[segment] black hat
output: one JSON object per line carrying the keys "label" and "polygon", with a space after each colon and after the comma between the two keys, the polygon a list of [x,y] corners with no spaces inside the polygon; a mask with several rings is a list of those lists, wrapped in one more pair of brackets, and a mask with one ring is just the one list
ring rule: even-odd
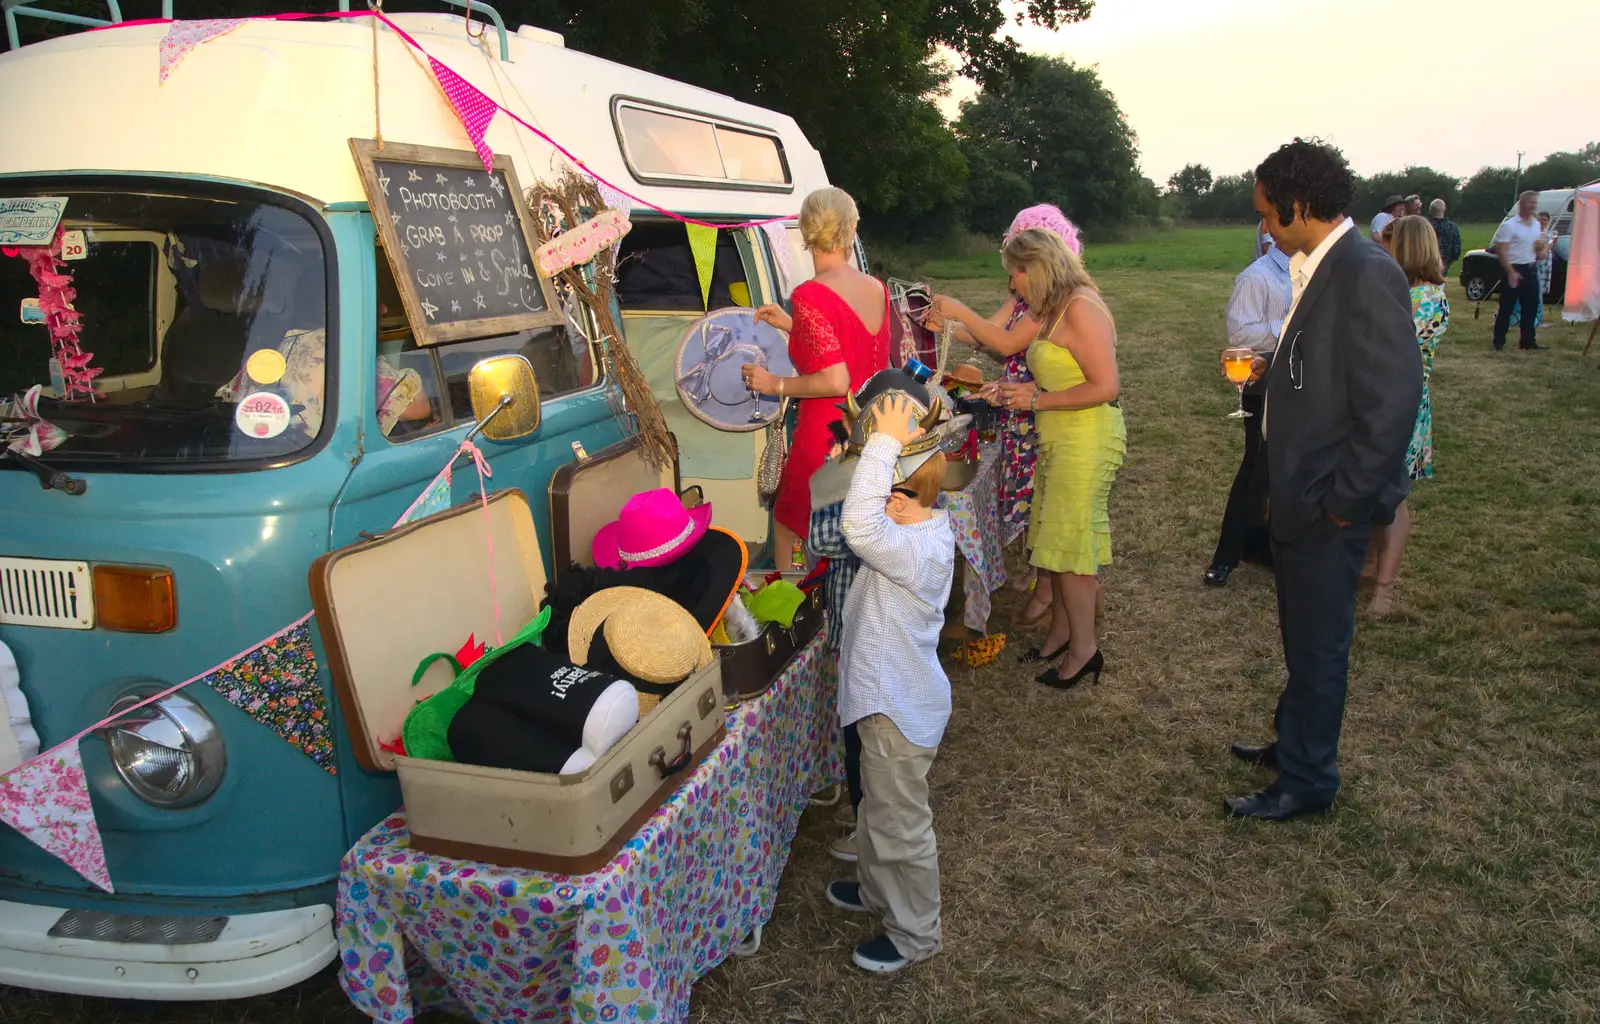
{"label": "black hat", "polygon": [[542,606],[551,610],[551,619],[541,638],[546,649],[567,658],[567,633],[572,613],[590,596],[612,587],[637,587],[666,596],[686,609],[708,635],[714,629],[741,586],[748,567],[748,552],[741,539],[723,528],[712,526],[689,553],[669,564],[618,570],[572,564],[561,573],[558,581],[547,584],[546,598]]}

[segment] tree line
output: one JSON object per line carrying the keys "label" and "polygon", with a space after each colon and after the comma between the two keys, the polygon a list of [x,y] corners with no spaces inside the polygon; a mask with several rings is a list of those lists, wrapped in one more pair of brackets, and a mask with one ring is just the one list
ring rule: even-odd
{"label": "tree line", "polygon": [[[1497,222],[1506,215],[1519,189],[1518,173],[1514,167],[1484,167],[1464,180],[1426,166],[1409,166],[1398,172],[1385,172],[1361,179],[1352,213],[1357,218],[1374,215],[1388,196],[1418,194],[1426,204],[1439,197],[1447,202],[1449,218],[1459,222]],[[1250,223],[1257,219],[1252,200],[1253,172],[1216,177],[1202,164],[1188,164],[1169,178],[1163,200],[1163,213],[1178,219],[1224,223]],[[1576,152],[1555,152],[1521,170],[1520,190],[1568,189],[1600,178],[1600,142],[1591,142]]]}

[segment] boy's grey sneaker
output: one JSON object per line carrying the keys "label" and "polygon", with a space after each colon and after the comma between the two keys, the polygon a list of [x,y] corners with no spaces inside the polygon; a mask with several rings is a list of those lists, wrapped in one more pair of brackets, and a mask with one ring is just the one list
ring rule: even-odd
{"label": "boy's grey sneaker", "polygon": [[858,861],[857,847],[857,833],[853,829],[849,834],[840,836],[836,838],[828,844],[828,852],[835,858],[848,863],[854,863]]}
{"label": "boy's grey sneaker", "polygon": [[832,905],[849,911],[860,912],[868,912],[868,909],[862,901],[860,895],[860,883],[856,881],[836,880],[828,885],[826,894],[828,900]]}
{"label": "boy's grey sneaker", "polygon": [[892,973],[909,965],[911,961],[899,952],[889,937],[885,933],[857,947],[853,954],[853,961],[859,967],[872,973]]}

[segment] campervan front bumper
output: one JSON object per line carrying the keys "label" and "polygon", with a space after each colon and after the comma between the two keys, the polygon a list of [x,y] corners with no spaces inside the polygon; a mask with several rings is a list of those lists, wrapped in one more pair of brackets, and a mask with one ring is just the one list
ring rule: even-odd
{"label": "campervan front bumper", "polygon": [[310,978],[338,956],[331,906],[325,905],[228,917],[209,941],[163,942],[160,925],[173,919],[130,918],[107,915],[72,916],[64,909],[0,901],[0,984],[95,997],[168,1001],[246,998],[276,991]]}

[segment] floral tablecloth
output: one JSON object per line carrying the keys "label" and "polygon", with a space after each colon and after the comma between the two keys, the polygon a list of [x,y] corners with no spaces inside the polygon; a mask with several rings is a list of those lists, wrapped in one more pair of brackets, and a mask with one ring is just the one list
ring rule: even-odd
{"label": "floral tablecloth", "polygon": [[355,1005],[377,1021],[402,1024],[427,1008],[459,1013],[483,1024],[532,1021],[675,1023],[687,1019],[691,986],[769,918],[793,837],[810,796],[844,777],[836,709],[837,666],[819,634],[763,696],[728,713],[728,736],[605,868],[583,876],[556,875],[436,857],[410,850],[403,810],[376,826],[345,856],[336,903],[342,987]]}
{"label": "floral tablecloth", "polygon": [[991,608],[991,594],[1005,584],[1007,578],[1003,546],[1004,539],[997,498],[1001,453],[998,443],[980,447],[980,470],[964,490],[942,494],[937,506],[946,509],[951,517],[958,547],[967,562],[967,571],[963,573],[964,624],[981,633],[987,631],[987,622]]}

